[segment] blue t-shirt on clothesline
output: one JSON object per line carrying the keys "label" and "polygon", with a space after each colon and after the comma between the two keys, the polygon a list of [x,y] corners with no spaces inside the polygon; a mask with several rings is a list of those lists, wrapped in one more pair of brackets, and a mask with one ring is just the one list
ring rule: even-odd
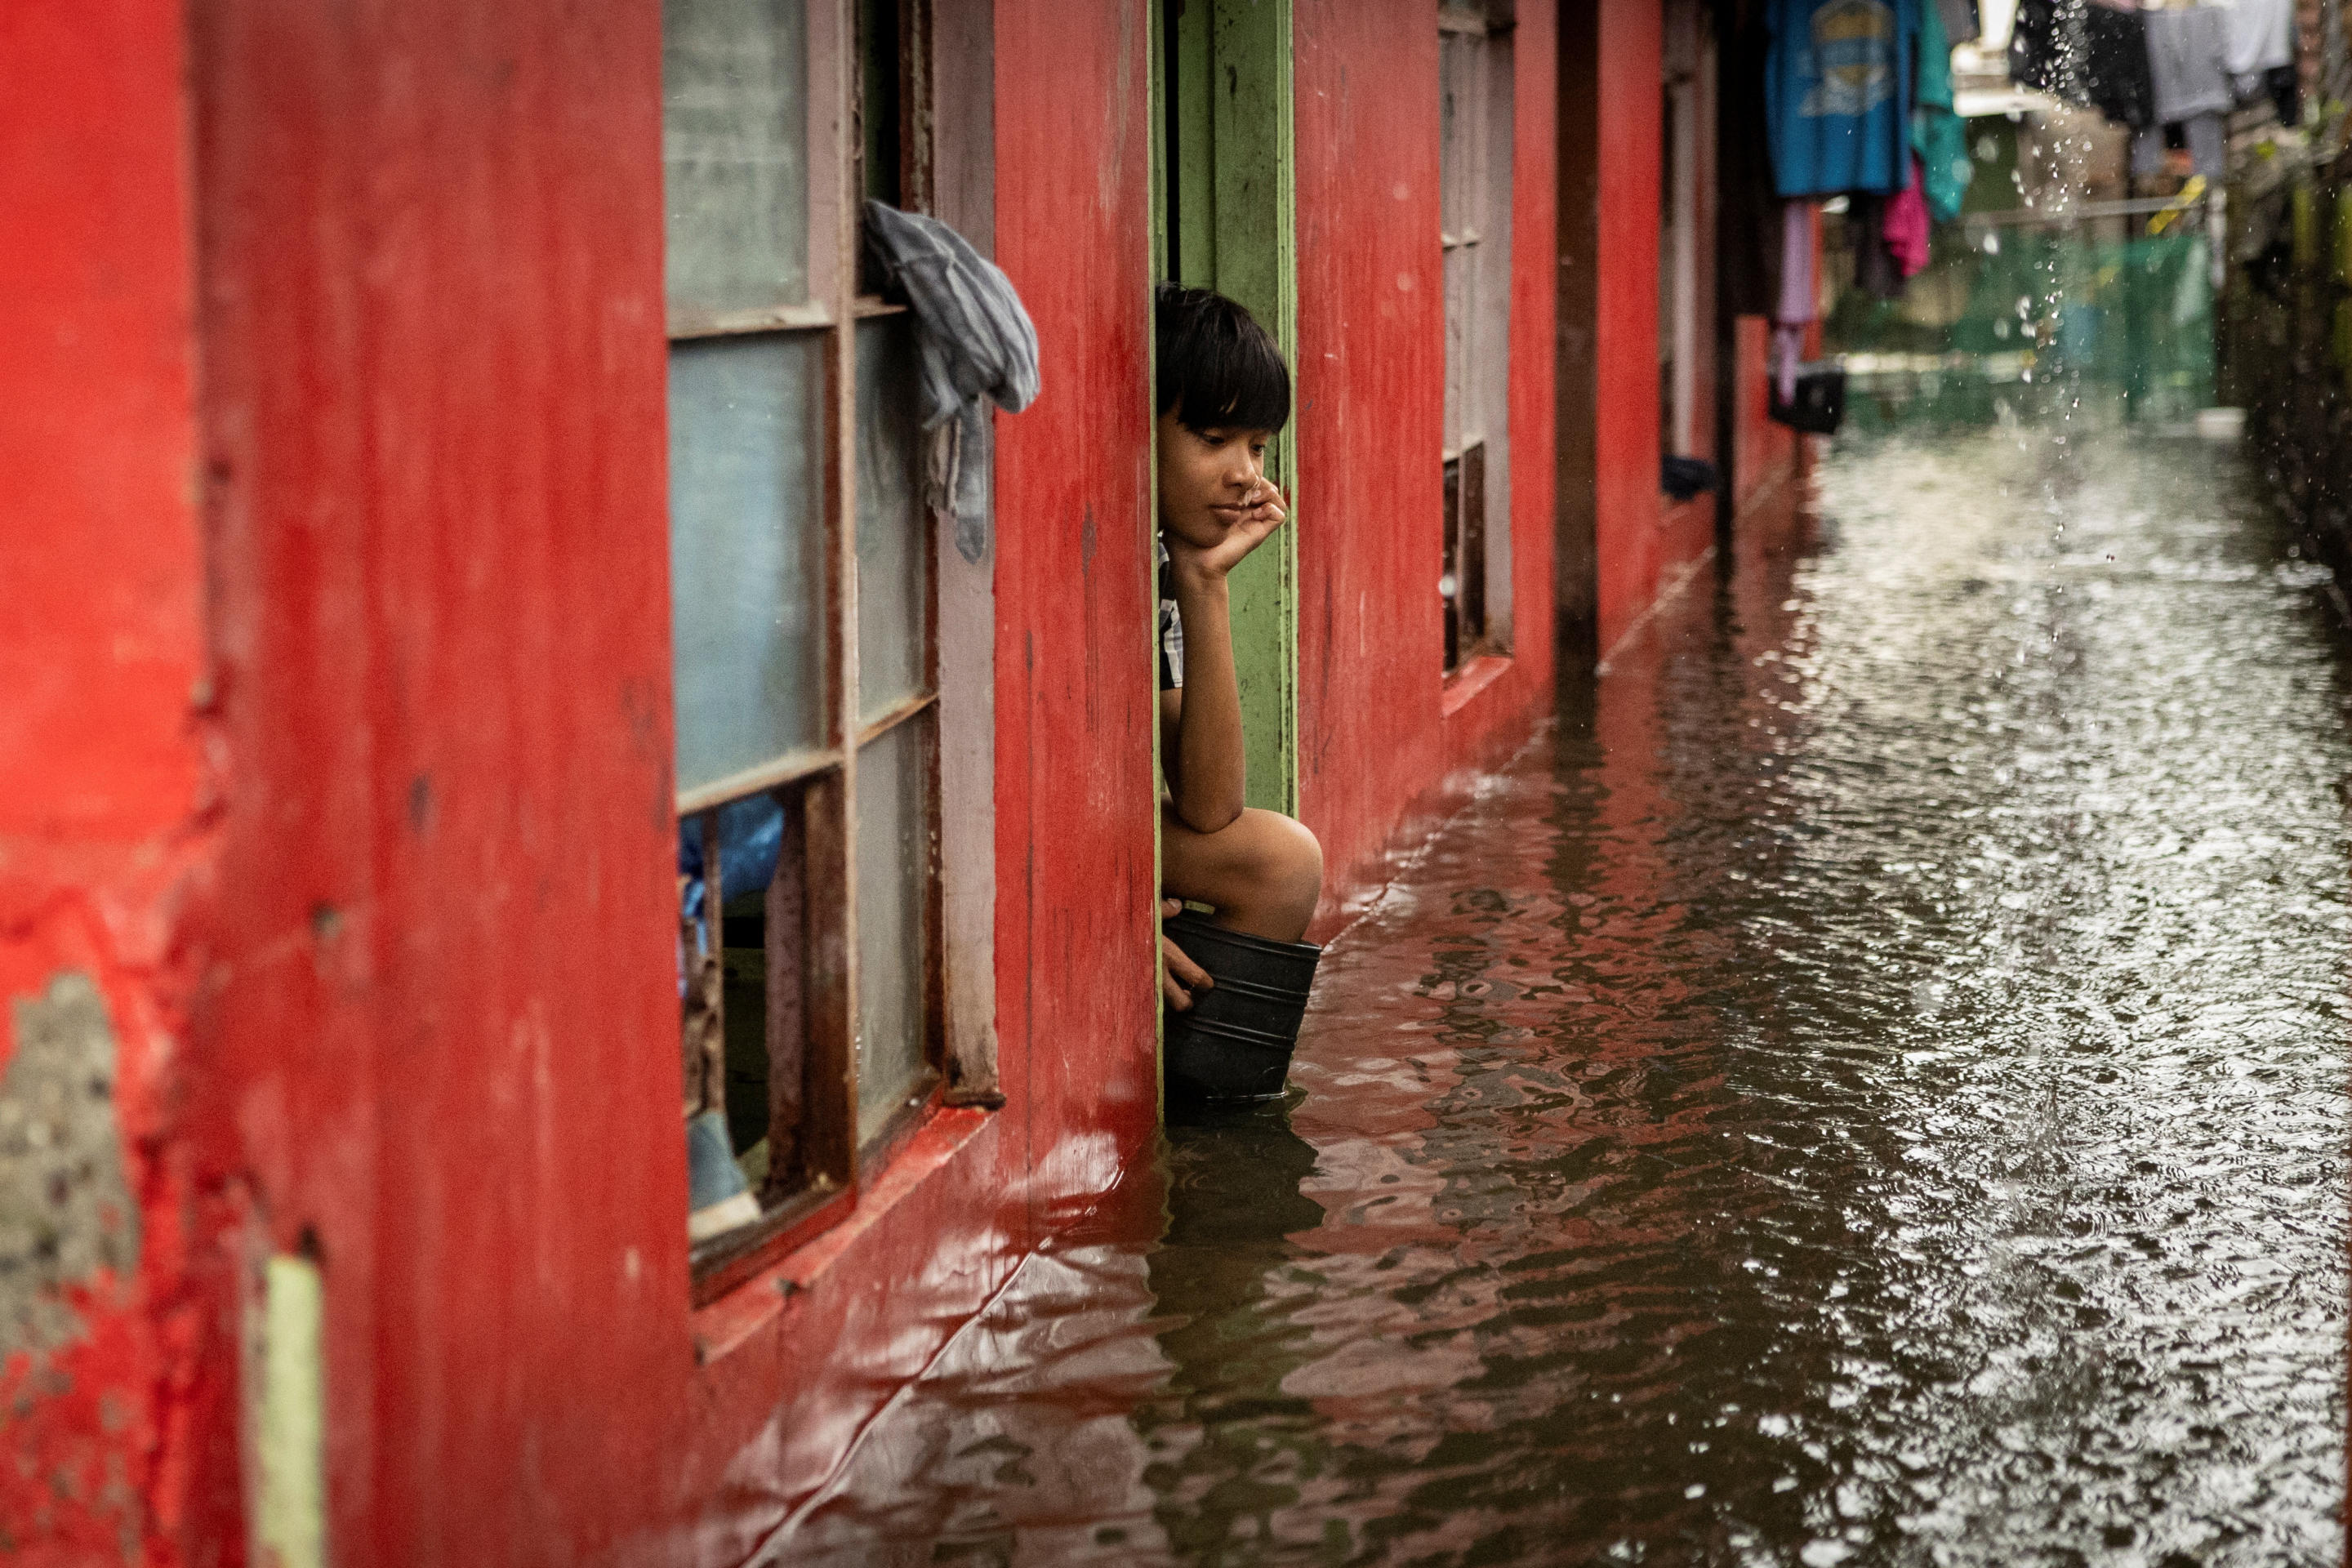
{"label": "blue t-shirt on clothesline", "polygon": [[1770,0],[1766,87],[1768,126],[1777,190],[1782,197],[1826,196],[1840,194],[1894,194],[1908,184],[1908,126],[1919,0]]}

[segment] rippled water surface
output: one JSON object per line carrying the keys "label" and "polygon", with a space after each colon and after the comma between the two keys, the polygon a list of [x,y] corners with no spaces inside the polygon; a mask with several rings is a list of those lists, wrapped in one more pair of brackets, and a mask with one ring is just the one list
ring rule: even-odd
{"label": "rippled water surface", "polygon": [[2321,584],[2211,448],[2117,436],[2065,449],[1993,430],[1841,450],[1822,470],[1817,515],[1753,540],[1728,577],[1706,572],[1329,953],[1287,1106],[1171,1131],[1162,1166],[1091,1234],[1038,1258],[877,1427],[782,1546],[791,1560],[850,1563],[2316,1563],[2339,1560],[2345,1468],[2347,829],[2352,664]]}

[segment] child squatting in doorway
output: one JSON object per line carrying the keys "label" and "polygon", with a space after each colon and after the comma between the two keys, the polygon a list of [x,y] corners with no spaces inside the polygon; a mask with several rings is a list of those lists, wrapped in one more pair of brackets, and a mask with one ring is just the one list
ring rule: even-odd
{"label": "child squatting in doorway", "polygon": [[[1264,474],[1265,447],[1288,418],[1292,394],[1287,370],[1271,336],[1241,305],[1218,294],[1170,283],[1160,285],[1155,298],[1158,512],[1161,547],[1160,603],[1161,754],[1167,794],[1161,806],[1162,915],[1174,916],[1187,900],[1214,907],[1214,924],[1277,942],[1298,942],[1314,915],[1322,879],[1321,847],[1308,828],[1279,813],[1245,806],[1243,726],[1231,631],[1228,574],[1286,521],[1284,499]],[[1163,991],[1170,1008],[1182,1012],[1213,983],[1208,973],[1163,934]]]}

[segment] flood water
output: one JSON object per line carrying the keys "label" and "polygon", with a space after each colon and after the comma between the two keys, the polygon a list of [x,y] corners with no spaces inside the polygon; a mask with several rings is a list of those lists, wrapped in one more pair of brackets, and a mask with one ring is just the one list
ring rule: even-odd
{"label": "flood water", "polygon": [[1809,516],[1748,540],[1733,572],[1704,570],[1328,956],[1287,1104],[1170,1130],[1162,1162],[1086,1232],[1039,1257],[874,1428],[777,1550],[784,1561],[843,1563],[2316,1563],[2340,1561],[2346,1465],[2347,963],[2352,940],[2352,654],[2315,568],[2295,558],[2231,455],[2190,442],[2078,431],[2068,443],[1999,426],[1845,443],[1825,461]]}

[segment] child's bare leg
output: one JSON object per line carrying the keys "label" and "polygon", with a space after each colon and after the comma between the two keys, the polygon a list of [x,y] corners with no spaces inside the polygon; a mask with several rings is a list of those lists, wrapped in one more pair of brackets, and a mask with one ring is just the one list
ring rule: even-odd
{"label": "child's bare leg", "polygon": [[1319,895],[1323,868],[1320,846],[1307,827],[1281,814],[1252,808],[1214,834],[1201,834],[1185,825],[1171,807],[1163,807],[1161,829],[1163,886],[1166,895],[1213,905],[1217,924],[1275,941],[1299,942],[1312,919]]}

